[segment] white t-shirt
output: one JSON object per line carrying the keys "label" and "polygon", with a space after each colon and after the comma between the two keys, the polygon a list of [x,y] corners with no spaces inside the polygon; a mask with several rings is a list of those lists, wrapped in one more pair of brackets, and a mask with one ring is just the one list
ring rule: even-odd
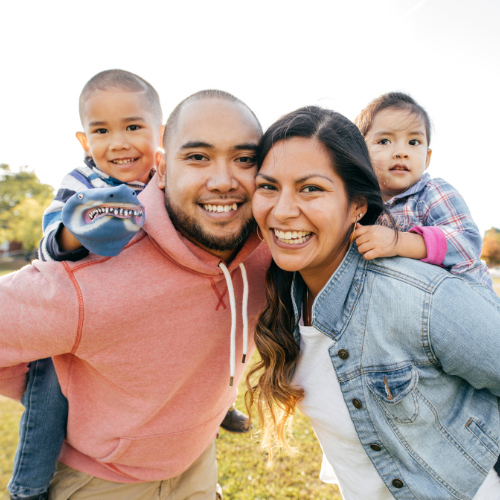
{"label": "white t-shirt", "polygon": [[[332,339],[328,337],[314,327],[307,327],[300,324],[301,339],[300,356],[293,381],[304,389],[306,395],[297,407],[309,418],[324,453],[320,479],[326,483],[337,484],[344,500],[392,500],[393,496],[385,485],[361,444],[343,397],[328,350],[333,343]],[[500,496],[500,479],[493,468],[473,500],[498,500]]]}

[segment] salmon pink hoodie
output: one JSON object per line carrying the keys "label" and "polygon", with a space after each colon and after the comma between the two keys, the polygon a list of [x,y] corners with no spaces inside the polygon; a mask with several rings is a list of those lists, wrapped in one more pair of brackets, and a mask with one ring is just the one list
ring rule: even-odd
{"label": "salmon pink hoodie", "polygon": [[245,367],[242,363],[242,308],[244,287],[240,263],[245,262],[249,290],[248,313],[250,328],[248,360],[254,348],[253,325],[265,302],[265,274],[270,262],[270,254],[254,233],[228,267],[235,294],[236,330],[236,370],[234,387],[229,387],[231,311],[226,278],[218,264],[222,261],[181,236],[172,225],[164,205],[164,194],[153,180],[139,197],[146,208],[146,222],[143,228],[117,257],[105,258],[92,255],[79,262],[36,262],[0,280],[0,393],[19,400],[24,390],[28,362],[52,355],[63,393],[69,401],[67,438],[60,456],[60,462],[81,471],[110,481],[129,483],[162,480],[177,476],[191,465],[215,437],[220,423],[236,397],[236,387]]}

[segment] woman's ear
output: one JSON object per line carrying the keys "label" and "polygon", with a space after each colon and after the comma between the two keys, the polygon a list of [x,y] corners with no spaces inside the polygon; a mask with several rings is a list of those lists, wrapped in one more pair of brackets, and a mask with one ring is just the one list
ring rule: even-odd
{"label": "woman's ear", "polygon": [[76,132],[76,137],[82,146],[87,156],[91,157],[89,144],[86,136],[84,132]]}
{"label": "woman's ear", "polygon": [[165,161],[164,152],[162,148],[158,148],[155,156],[155,160],[157,176],[157,184],[160,189],[164,189],[166,184],[166,165]]}
{"label": "woman's ear", "polygon": [[367,202],[364,200],[358,200],[360,201],[353,202],[351,206],[351,215],[353,222],[358,222],[366,213],[368,209]]}

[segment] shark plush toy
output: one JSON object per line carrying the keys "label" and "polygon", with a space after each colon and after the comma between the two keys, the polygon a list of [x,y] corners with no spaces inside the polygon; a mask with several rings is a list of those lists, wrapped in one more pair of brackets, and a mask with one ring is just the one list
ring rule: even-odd
{"label": "shark plush toy", "polygon": [[65,226],[77,239],[83,246],[93,253],[102,256],[117,256],[142,226],[145,220],[144,206],[138,201],[136,192],[124,184],[117,187],[91,189],[79,192],[69,198],[62,211],[62,220]]}

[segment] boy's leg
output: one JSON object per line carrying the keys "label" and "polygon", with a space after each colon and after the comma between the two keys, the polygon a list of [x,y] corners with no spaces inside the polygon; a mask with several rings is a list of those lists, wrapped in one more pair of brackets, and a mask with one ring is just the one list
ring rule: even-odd
{"label": "boy's leg", "polygon": [[42,494],[47,491],[51,479],[53,475],[66,431],[68,408],[67,400],[62,394],[53,363],[51,358],[31,362],[27,387],[21,401],[25,408],[20,424],[19,433],[20,438],[14,461],[13,476],[9,483],[8,488],[12,498],[16,500]]}

